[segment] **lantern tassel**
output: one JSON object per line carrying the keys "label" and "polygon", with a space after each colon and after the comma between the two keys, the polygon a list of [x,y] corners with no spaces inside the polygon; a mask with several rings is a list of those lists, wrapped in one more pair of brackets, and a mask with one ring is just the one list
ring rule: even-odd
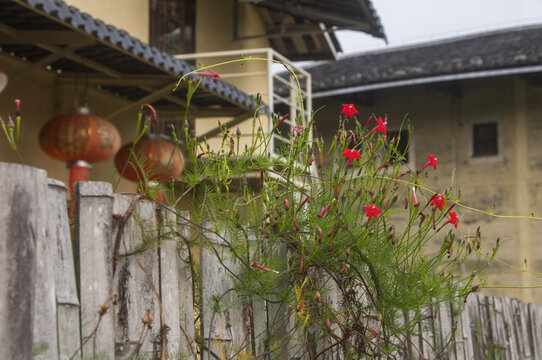
{"label": "lantern tassel", "polygon": [[85,161],[76,161],[69,164],[70,171],[69,186],[70,193],[73,199],[73,194],[75,183],[81,181],[89,181],[89,169],[91,168],[91,164]]}

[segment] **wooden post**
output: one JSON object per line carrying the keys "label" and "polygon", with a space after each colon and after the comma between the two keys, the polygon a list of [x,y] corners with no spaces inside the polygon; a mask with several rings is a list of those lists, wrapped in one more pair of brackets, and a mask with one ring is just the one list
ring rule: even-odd
{"label": "wooden post", "polygon": [[[180,326],[180,308],[179,275],[179,265],[180,259],[177,252],[177,232],[176,215],[162,208],[158,213],[160,224],[158,250],[159,257],[160,279],[160,291],[165,323],[160,325],[169,327],[167,347],[168,347],[168,353],[174,356],[179,356],[183,350],[181,347],[181,338],[184,337],[181,333]],[[186,353],[187,357],[191,354]]]}
{"label": "wooden post", "polygon": [[56,249],[54,272],[56,304],[59,360],[69,360],[75,353],[79,359],[81,345],[79,315],[80,310],[78,297],[74,264],[74,258],[70,233],[66,197],[67,188],[61,181],[49,179],[48,187],[49,221],[47,229],[49,241]]}
{"label": "wooden post", "polygon": [[[49,202],[48,191],[48,187],[40,188],[38,193],[39,199],[34,205],[38,213],[38,222],[37,227],[34,231],[35,237],[36,274],[35,281],[35,296],[34,309],[35,313],[33,329],[33,344],[38,353],[32,358],[39,360],[46,360],[58,357],[57,330],[52,324],[56,324],[56,306],[55,283],[55,274],[54,267],[57,261],[56,242],[49,236],[50,232],[48,228],[50,222],[49,218],[53,215]],[[45,183],[47,187],[48,181]]]}
{"label": "wooden post", "polygon": [[16,164],[0,163],[0,197],[2,201],[0,208],[0,287],[2,291],[0,298],[0,313],[2,317],[0,324],[0,338],[2,342],[0,349],[0,359],[30,359],[32,355],[34,315],[34,294],[36,262],[35,255],[37,242],[42,233],[39,227],[41,223],[39,211],[45,209],[41,193],[47,193],[47,179],[45,171],[30,167]]}
{"label": "wooden post", "polygon": [[[241,339],[245,337],[245,333],[239,331],[240,327],[236,322],[240,322],[243,317],[241,305],[235,295],[230,271],[237,274],[238,266],[228,253],[226,241],[217,234],[211,224],[204,224],[208,230],[202,234],[212,245],[216,252],[212,252],[202,246],[200,254],[200,270],[202,310],[201,321],[202,334],[208,348],[204,353],[204,357],[208,358],[208,350],[222,358],[236,354],[238,350],[237,346],[243,343]],[[216,257],[220,255],[220,260]]]}
{"label": "wooden post", "polygon": [[[155,209],[153,202],[143,200],[133,203],[133,198],[121,195],[114,195],[113,214],[118,218],[115,222],[111,236],[111,253],[113,254],[113,245],[120,238],[120,244],[118,250],[119,257],[114,278],[114,290],[118,295],[118,305],[115,309],[115,336],[117,344],[117,355],[121,357],[128,357],[135,352],[150,354],[153,352],[153,342],[160,330],[160,316],[157,296],[154,291],[160,292],[158,272],[157,239]],[[139,344],[141,336],[145,329],[142,319],[148,311],[154,315],[152,330],[148,332],[141,346]],[[130,207],[131,214],[126,216]],[[112,267],[113,259],[108,267]]]}
{"label": "wooden post", "polygon": [[189,216],[188,212],[182,212],[177,220],[177,229],[179,236],[177,243],[178,247],[176,253],[179,258],[178,264],[178,273],[180,318],[179,324],[181,332],[180,347],[187,358],[196,353],[194,323],[193,284],[191,265],[196,267],[196,264],[190,264],[191,259],[190,252],[186,240],[190,239],[190,235],[191,231],[188,224]]}
{"label": "wooden post", "polygon": [[[77,182],[75,188],[76,209],[75,218],[75,231],[76,241],[78,245],[81,312],[81,330],[83,347],[82,354],[84,358],[97,357],[114,358],[115,354],[114,321],[114,311],[111,296],[113,292],[112,283],[112,267],[113,247],[111,234],[113,198],[111,184],[102,182]],[[100,318],[99,312],[103,313]]]}

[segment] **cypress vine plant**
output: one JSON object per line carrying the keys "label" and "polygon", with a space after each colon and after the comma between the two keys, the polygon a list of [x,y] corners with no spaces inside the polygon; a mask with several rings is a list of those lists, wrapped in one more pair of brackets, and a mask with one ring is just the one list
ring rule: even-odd
{"label": "cypress vine plant", "polygon": [[[269,330],[263,334],[252,334],[253,338],[263,336],[266,350],[262,355],[246,349],[237,349],[238,354],[250,354],[254,358],[279,358],[288,347],[292,354],[305,354],[313,359],[338,354],[347,359],[385,357],[392,358],[412,345],[407,336],[419,332],[422,321],[434,315],[426,312],[444,301],[463,303],[469,294],[485,284],[488,268],[498,248],[493,247],[489,262],[482,252],[480,231],[473,237],[461,237],[459,219],[454,207],[460,200],[451,191],[433,192],[425,186],[426,173],[437,170],[438,161],[434,154],[429,154],[427,163],[419,169],[408,169],[404,162],[406,154],[399,150],[398,139],[387,139],[387,119],[371,116],[367,122],[359,122],[354,104],[344,104],[340,114],[336,132],[328,145],[318,134],[315,118],[304,124],[302,115],[292,120],[297,124],[289,134],[281,134],[290,140],[277,157],[269,156],[271,136],[286,118],[273,115],[275,128],[265,134],[258,111],[254,114],[249,145],[241,145],[241,133],[220,125],[222,139],[220,149],[213,149],[205,139],[198,140],[185,125],[184,132],[188,163],[179,180],[184,186],[181,192],[171,188],[170,202],[192,202],[190,218],[202,233],[197,242],[197,246],[209,248],[227,268],[228,259],[234,259],[235,269],[226,268],[233,280],[236,297],[244,304],[266,303]],[[213,232],[224,240],[226,247],[218,251],[205,232]],[[190,81],[189,94],[200,84]],[[203,227],[202,223],[212,223],[213,227]]]}

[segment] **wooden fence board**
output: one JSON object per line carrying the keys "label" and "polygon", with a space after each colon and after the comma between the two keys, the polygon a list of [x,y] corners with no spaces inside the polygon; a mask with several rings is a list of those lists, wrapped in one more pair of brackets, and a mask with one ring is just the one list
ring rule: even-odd
{"label": "wooden fence board", "polygon": [[179,325],[181,329],[181,333],[180,346],[183,350],[187,359],[190,355],[194,355],[196,350],[195,341],[194,318],[193,289],[193,284],[192,271],[190,263],[191,259],[190,250],[188,247],[188,241],[190,237],[191,230],[189,226],[189,216],[188,212],[182,212],[177,220],[177,230],[179,234],[178,243],[178,248],[176,253],[179,258],[178,265],[178,285],[179,293],[180,321]]}
{"label": "wooden fence board", "polygon": [[512,304],[510,298],[502,298],[503,310],[503,317],[507,339],[508,339],[508,343],[507,352],[510,360],[518,360],[518,348],[516,334],[514,327],[514,322],[511,311],[512,311]]}
{"label": "wooden fence board", "polygon": [[[33,205],[38,213],[38,222],[35,231],[35,254],[36,258],[35,279],[36,283],[34,309],[35,313],[33,331],[33,340],[34,346],[43,346],[43,350],[40,351],[32,358],[38,360],[58,359],[58,346],[57,332],[56,328],[50,325],[56,323],[56,316],[55,272],[54,267],[57,261],[57,256],[56,241],[50,237],[49,220],[50,216],[53,216],[49,202],[48,179],[45,179],[45,183],[40,183],[40,188],[37,194],[39,198]],[[40,182],[44,182],[42,177]]]}
{"label": "wooden fence board", "polygon": [[158,248],[160,272],[160,292],[165,321],[165,325],[169,328],[167,345],[168,349],[168,353],[174,356],[178,356],[182,353],[181,345],[179,287],[179,263],[180,259],[177,252],[177,230],[176,215],[162,208],[160,211],[160,232]]}
{"label": "wooden fence board", "polygon": [[[135,205],[133,212],[124,225],[119,251],[120,257],[116,267],[114,292],[118,294],[119,298],[115,316],[115,331],[118,354],[131,354],[137,347],[145,327],[142,321],[148,310],[154,316],[154,321],[141,346],[140,352],[150,354],[154,351],[153,342],[160,330],[160,317],[156,294],[153,290],[153,284],[159,292],[158,263],[156,245],[156,222],[153,202],[139,200]],[[134,199],[127,196],[114,195],[113,214],[125,216]],[[121,222],[115,220],[111,237],[111,243],[115,243]],[[132,254],[129,256],[121,256],[126,254]],[[112,268],[112,262],[108,267]]]}
{"label": "wooden fence board", "polygon": [[433,324],[433,310],[431,306],[430,306],[422,310],[422,319],[423,319],[420,323],[420,328],[421,332],[420,336],[423,355],[428,360],[433,360],[436,358],[435,353],[435,330]]}
{"label": "wooden fence board", "polygon": [[54,267],[54,273],[57,317],[56,319],[58,335],[58,351],[60,360],[68,360],[75,354],[79,353],[81,345],[79,314],[80,309],[78,296],[74,263],[74,257],[70,232],[69,225],[66,197],[67,187],[61,182],[53,179],[49,179],[48,187],[49,209],[49,222],[48,227],[49,239],[56,247],[56,263]]}
{"label": "wooden fence board", "polygon": [[39,231],[37,227],[39,223],[36,204],[40,201],[39,192],[47,192],[47,179],[44,170],[14,164],[0,163],[0,196],[3,202],[0,208],[0,284],[3,294],[0,298],[0,313],[2,317],[0,324],[0,334],[3,344],[0,348],[0,359],[30,359],[32,354],[34,315],[35,273],[35,242]]}
{"label": "wooden fence board", "polygon": [[534,304],[528,304],[530,323],[531,326],[530,329],[532,336],[534,348],[534,359],[542,359],[542,306]]}
{"label": "wooden fence board", "polygon": [[[111,184],[98,182],[78,182],[75,187],[76,209],[76,242],[78,246],[80,277],[81,327],[82,338],[84,343],[82,351],[83,357],[102,356],[113,359],[115,352],[114,323],[114,312],[111,308],[112,304],[108,300],[112,293],[112,265],[113,247],[111,239],[112,214],[113,198]],[[104,304],[108,304],[109,308],[102,317],[97,328],[99,317],[98,313]]]}
{"label": "wooden fence board", "polygon": [[232,275],[227,271],[236,272],[236,267],[226,253],[225,248],[227,246],[222,236],[215,233],[216,229],[208,222],[204,226],[207,230],[201,235],[207,238],[213,245],[216,253],[202,246],[200,253],[200,271],[202,312],[201,317],[202,337],[206,342],[208,350],[204,352],[204,358],[210,358],[209,352],[223,358],[231,355],[233,351],[234,334],[231,321],[236,319],[232,315],[234,301],[233,292],[233,283],[230,277]]}
{"label": "wooden fence board", "polygon": [[437,321],[439,326],[440,332],[437,337],[439,346],[439,350],[445,358],[451,358],[454,352],[453,345],[453,322],[450,302],[446,301],[439,304],[438,309]]}

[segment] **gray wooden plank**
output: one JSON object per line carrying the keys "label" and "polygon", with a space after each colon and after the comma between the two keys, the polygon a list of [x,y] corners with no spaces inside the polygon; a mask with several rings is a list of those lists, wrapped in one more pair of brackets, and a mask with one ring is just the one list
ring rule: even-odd
{"label": "gray wooden plank", "polygon": [[533,353],[535,359],[542,359],[542,306],[535,304],[528,304],[530,323],[530,330],[533,341],[534,348]]}
{"label": "gray wooden plank", "polygon": [[[139,345],[142,334],[147,332],[140,347],[140,353],[151,354],[153,350],[153,343],[160,330],[160,315],[157,297],[152,287],[159,293],[159,283],[157,249],[157,232],[154,206],[152,202],[141,200],[135,204],[134,210],[124,225],[119,251],[120,255],[132,254],[128,256],[121,256],[116,267],[115,280],[115,291],[118,295],[118,304],[115,308],[115,335],[118,355],[129,356]],[[113,214],[125,216],[133,201],[131,197],[120,195],[114,195]],[[142,319],[148,312],[154,316],[152,329],[146,329]],[[115,243],[121,222],[116,221],[111,235],[111,243]]]}
{"label": "gray wooden plank", "polygon": [[503,317],[508,344],[507,351],[510,360],[515,360],[519,359],[518,354],[518,341],[514,327],[514,320],[512,314],[512,303],[510,297],[501,298],[503,305]]}
{"label": "gray wooden plank", "polygon": [[530,329],[531,324],[529,314],[528,305],[523,303],[519,301],[514,301],[517,305],[516,329],[518,329],[518,339],[520,339],[522,350],[522,355],[527,359],[534,359],[534,347],[532,335]]}
{"label": "gray wooden plank", "polygon": [[193,292],[193,283],[191,265],[195,260],[191,258],[187,242],[190,238],[191,234],[191,230],[189,224],[189,216],[188,212],[181,212],[177,219],[177,229],[179,236],[177,244],[178,248],[176,253],[179,258],[178,265],[178,282],[179,296],[180,318],[179,325],[181,329],[180,348],[184,349],[185,355],[188,358],[195,353],[196,349],[195,342],[194,315]]}
{"label": "gray wooden plank", "polygon": [[436,359],[435,351],[435,339],[433,319],[433,310],[431,306],[429,306],[422,310],[422,319],[423,319],[420,323],[421,334],[420,334],[423,356],[428,360],[432,360]]}
{"label": "gray wooden plank", "polygon": [[470,319],[471,327],[471,333],[473,345],[473,352],[474,350],[473,358],[478,360],[479,359],[484,359],[484,349],[483,345],[484,331],[484,327],[482,323],[480,311],[480,297],[483,297],[483,295],[478,293],[473,293],[468,296],[467,307]]}
{"label": "gray wooden plank", "polygon": [[452,335],[453,337],[452,331],[453,331],[452,327],[451,304],[447,301],[445,302],[441,302],[438,307],[437,317],[438,327],[436,325],[435,327],[439,332],[436,339],[438,340],[439,350],[443,358],[451,358],[454,349]]}
{"label": "gray wooden plank", "polygon": [[80,309],[76,281],[76,277],[74,263],[74,257],[70,232],[66,197],[67,189],[63,183],[57,180],[49,179],[48,187],[49,209],[49,222],[48,226],[49,238],[52,243],[56,245],[56,261],[54,269],[57,319],[58,345],[59,360],[68,360],[75,354],[80,356],[79,352],[81,345],[79,314]]}
{"label": "gray wooden plank", "polygon": [[168,353],[174,356],[179,356],[183,350],[181,346],[180,314],[179,291],[179,265],[180,259],[177,253],[177,223],[175,214],[162,208],[159,213],[160,227],[160,233],[158,247],[160,270],[160,292],[165,322],[162,326],[166,325],[169,328],[167,345]]}
{"label": "gray wooden plank", "polygon": [[43,170],[16,164],[0,163],[0,195],[3,203],[0,207],[0,284],[3,294],[0,298],[0,313],[3,319],[0,323],[0,336],[4,344],[0,348],[0,359],[30,359],[32,355],[34,314],[35,276],[36,265],[35,263],[36,239],[39,235],[38,203],[42,200],[38,192],[47,192],[47,181],[46,174]]}
{"label": "gray wooden plank", "polygon": [[[81,330],[83,346],[82,351],[83,357],[101,356],[112,359],[115,355],[114,322],[114,311],[110,299],[112,292],[112,265],[113,245],[111,239],[112,215],[113,198],[111,184],[102,182],[78,182],[75,186],[76,209],[74,217],[76,241],[78,245],[80,286],[81,318]],[[106,312],[99,321],[98,311]]]}
{"label": "gray wooden plank", "polygon": [[472,327],[471,320],[467,306],[464,306],[462,311],[460,315],[461,331],[463,339],[463,345],[466,359],[474,359],[474,340],[473,331]]}
{"label": "gray wooden plank", "polygon": [[58,348],[57,329],[50,324],[55,324],[57,319],[56,308],[55,279],[55,272],[54,267],[57,262],[57,252],[55,239],[51,238],[50,223],[49,219],[52,214],[49,202],[48,179],[46,179],[44,184],[40,184],[40,188],[38,193],[39,199],[33,204],[37,208],[38,216],[38,222],[35,231],[35,239],[36,272],[35,277],[36,283],[34,309],[35,313],[33,329],[33,341],[34,345],[42,346],[43,350],[38,352],[33,358],[37,360],[45,360],[58,358]]}
{"label": "gray wooden plank", "polygon": [[[234,295],[233,283],[230,271],[235,274],[238,270],[238,265],[228,252],[226,242],[210,222],[203,225],[207,230],[201,236],[207,239],[209,246],[213,247],[214,251],[202,246],[200,253],[200,270],[202,311],[201,318],[202,336],[210,350],[222,357],[237,354],[239,347],[245,345],[246,334],[242,329],[242,321],[243,317],[241,304]],[[209,354],[204,351],[204,357],[208,358]]]}

